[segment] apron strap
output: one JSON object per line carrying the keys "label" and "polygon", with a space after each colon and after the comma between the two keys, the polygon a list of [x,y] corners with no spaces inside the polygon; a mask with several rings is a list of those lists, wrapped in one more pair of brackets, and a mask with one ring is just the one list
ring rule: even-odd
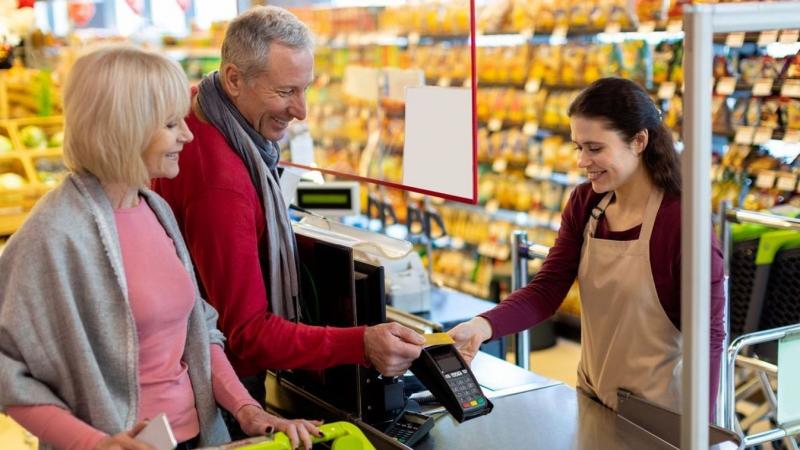
{"label": "apron strap", "polygon": [[663,190],[656,187],[654,187],[649,196],[647,205],[643,215],[643,220],[639,238],[641,240],[649,243],[655,220],[663,198]]}
{"label": "apron strap", "polygon": [[595,232],[600,218],[609,204],[612,198],[613,198],[614,192],[610,190],[603,198],[590,212],[590,217],[587,226],[586,230],[588,237],[594,237]]}

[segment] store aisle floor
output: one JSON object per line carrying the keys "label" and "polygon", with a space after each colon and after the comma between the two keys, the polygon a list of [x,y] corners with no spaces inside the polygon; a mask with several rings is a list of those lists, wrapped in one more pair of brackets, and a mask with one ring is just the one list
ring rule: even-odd
{"label": "store aisle floor", "polygon": [[562,338],[558,338],[555,346],[550,348],[531,352],[531,359],[530,364],[531,370],[543,376],[558,380],[573,387],[576,387],[577,377],[577,369],[580,357],[580,344],[570,340]]}

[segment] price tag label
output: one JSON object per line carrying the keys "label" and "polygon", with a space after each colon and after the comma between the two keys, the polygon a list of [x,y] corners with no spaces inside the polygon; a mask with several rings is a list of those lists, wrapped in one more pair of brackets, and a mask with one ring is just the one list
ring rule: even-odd
{"label": "price tag label", "polygon": [[735,48],[739,48],[743,46],[745,39],[745,32],[733,32],[735,33],[730,33],[726,36],[725,45],[729,47]]}
{"label": "price tag label", "polygon": [[[492,244],[489,242],[484,241],[479,244],[478,249],[478,253],[483,256],[486,256],[491,257],[493,253]],[[488,203],[487,205],[487,211],[488,209]]]}
{"label": "price tag label", "polygon": [[791,44],[797,42],[800,37],[800,30],[793,29],[791,30],[784,30],[780,33],[779,42],[786,44]]}
{"label": "price tag label", "polygon": [[675,94],[677,86],[674,82],[667,81],[663,83],[659,86],[658,95],[657,93],[659,99],[671,99]]}
{"label": "price tag label", "polygon": [[459,250],[464,248],[465,246],[465,242],[462,238],[458,237],[452,237],[450,240],[450,247],[454,249],[455,250]]}
{"label": "price tag label", "polygon": [[753,127],[744,126],[738,128],[735,135],[734,141],[739,144],[743,144],[748,145],[752,144],[755,131]]}
{"label": "price tag label", "polygon": [[783,140],[785,143],[790,144],[800,143],[800,130],[792,129],[788,129],[785,133]]}
{"label": "price tag label", "polygon": [[769,78],[760,78],[755,81],[753,85],[752,92],[752,96],[767,96],[771,95],[772,91],[773,83],[773,79]]}
{"label": "price tag label", "polygon": [[682,20],[678,19],[673,19],[668,22],[666,29],[667,32],[673,33],[677,33],[683,31],[683,25]]}
{"label": "price tag label", "polygon": [[507,168],[508,164],[506,159],[502,158],[499,158],[494,161],[492,165],[492,169],[494,172],[501,173],[505,172]]}
{"label": "price tag label", "polygon": [[773,187],[775,183],[776,175],[775,171],[764,170],[757,175],[756,182],[756,187],[763,189],[769,189]]}
{"label": "price tag label", "polygon": [[773,128],[769,127],[758,127],[755,132],[753,138],[752,143],[758,145],[765,143],[771,139],[773,134]]}
{"label": "price tag label", "polygon": [[560,39],[564,39],[567,37],[568,31],[568,27],[565,25],[559,25],[555,27],[554,28],[552,34],[553,39],[554,38]]}
{"label": "price tag label", "polygon": [[440,87],[450,87],[451,85],[451,79],[448,77],[442,77],[438,80],[437,85]]}
{"label": "price tag label", "polygon": [[523,133],[528,136],[535,136],[538,130],[538,123],[533,121],[529,121],[524,124],[523,129]]}
{"label": "price tag label", "polygon": [[472,86],[472,81],[471,77],[469,77],[465,79],[462,84],[462,87],[467,88],[471,88]]}
{"label": "price tag label", "polygon": [[553,171],[551,167],[543,166],[540,171],[539,174],[540,177],[546,179],[550,179]]}
{"label": "price tag label", "polygon": [[637,31],[640,33],[650,33],[654,31],[656,26],[655,21],[644,21],[639,24]]}
{"label": "price tag label", "polygon": [[408,34],[408,44],[411,46],[415,46],[419,44],[420,38],[420,34],[416,32],[413,32]]}
{"label": "price tag label", "polygon": [[534,36],[534,29],[532,28],[528,28],[521,31],[520,34],[524,39],[529,40]]}
{"label": "price tag label", "polygon": [[778,36],[778,30],[765,30],[767,31],[762,31],[759,35],[757,42],[758,46],[765,46],[777,42]]}
{"label": "price tag label", "polygon": [[496,118],[494,118],[489,120],[487,127],[489,130],[494,132],[498,131],[502,129],[503,123],[502,119]]}
{"label": "price tag label", "polygon": [[721,77],[717,83],[715,92],[719,95],[723,95],[728,96],[732,94],[735,90],[736,86],[736,77]]}
{"label": "price tag label", "polygon": [[797,178],[794,174],[788,173],[783,173],[778,176],[778,178],[776,186],[779,190],[784,191],[795,191],[797,183]]}
{"label": "price tag label", "polygon": [[525,87],[525,91],[529,93],[534,93],[538,92],[541,86],[541,80],[539,79],[530,79],[526,82]]}
{"label": "price tag label", "polygon": [[790,80],[785,80],[783,85],[781,89],[781,96],[789,97],[800,98],[800,80],[792,79],[788,79]]}
{"label": "price tag label", "polygon": [[606,26],[604,32],[610,34],[616,34],[621,32],[621,27],[620,23],[615,21],[610,21]]}

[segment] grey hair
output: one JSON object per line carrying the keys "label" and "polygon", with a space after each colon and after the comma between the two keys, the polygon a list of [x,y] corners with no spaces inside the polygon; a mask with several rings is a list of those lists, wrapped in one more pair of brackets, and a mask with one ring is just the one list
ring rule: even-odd
{"label": "grey hair", "polygon": [[246,80],[266,70],[270,45],[276,43],[294,49],[300,50],[304,49],[313,50],[314,43],[313,36],[308,27],[293,14],[285,9],[273,6],[257,6],[241,14],[232,21],[227,29],[221,51],[221,65],[233,64],[243,72]]}

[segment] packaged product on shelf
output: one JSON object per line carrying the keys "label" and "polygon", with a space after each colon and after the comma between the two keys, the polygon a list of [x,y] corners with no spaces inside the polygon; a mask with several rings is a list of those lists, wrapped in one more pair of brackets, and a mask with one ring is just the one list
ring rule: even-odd
{"label": "packaged product on shelf", "polygon": [[713,75],[715,79],[719,79],[725,77],[733,76],[734,72],[731,65],[732,61],[724,55],[715,55],[713,59]]}
{"label": "packaged product on shelf", "polygon": [[669,81],[670,71],[674,57],[674,53],[671,42],[667,41],[663,41],[656,45],[653,54],[653,83],[657,85]]}
{"label": "packaged product on shelf", "polygon": [[773,57],[765,55],[740,58],[739,63],[739,71],[742,82],[748,85],[754,84],[757,79],[764,78],[777,79],[781,71],[782,67],[780,63]]}
{"label": "packaged product on shelf", "polygon": [[553,29],[558,25],[567,25],[567,14],[562,3],[555,0],[540,0],[540,5],[536,19],[535,28],[538,30],[543,30],[548,31]]}
{"label": "packaged product on shelf", "polygon": [[651,60],[650,47],[645,40],[626,40],[621,43],[621,55],[620,76],[634,81],[647,88],[651,87],[651,69],[652,65]]}
{"label": "packaged product on shelf", "polygon": [[788,57],[781,77],[785,79],[800,78],[800,50],[796,55]]}
{"label": "packaged product on shelf", "polygon": [[569,10],[569,25],[575,27],[588,27],[590,24],[590,17],[593,7],[592,3],[585,0],[572,0]]}
{"label": "packaged product on shelf", "polygon": [[780,100],[777,98],[769,98],[764,100],[761,111],[760,126],[767,127],[776,128],[780,126]]}
{"label": "packaged product on shelf", "polygon": [[734,169],[740,169],[744,168],[744,162],[752,151],[752,147],[748,145],[736,144],[731,144],[727,152],[723,155],[721,163],[723,167],[726,167]]}
{"label": "packaged product on shelf", "polygon": [[664,21],[666,17],[665,4],[662,0],[636,0],[636,12],[639,22],[644,22],[649,21],[660,22]]}
{"label": "packaged product on shelf", "polygon": [[730,117],[730,124],[732,128],[735,128],[747,124],[746,119],[746,114],[748,110],[748,106],[751,98],[745,97],[741,97],[737,99]]}
{"label": "packaged product on shelf", "polygon": [[731,129],[731,113],[727,105],[727,97],[723,96],[714,96],[712,99],[712,130],[723,132],[726,132]]}
{"label": "packaged product on shelf", "polygon": [[782,109],[784,116],[783,122],[786,128],[791,129],[800,129],[800,100],[796,99],[784,99],[784,105]]}
{"label": "packaged product on shelf", "polygon": [[566,45],[563,50],[560,78],[562,84],[568,86],[580,86],[584,81],[584,68],[586,56],[586,47],[581,45]]}
{"label": "packaged product on shelf", "polygon": [[539,2],[536,0],[514,0],[510,16],[510,22],[511,30],[514,31],[519,32],[527,30],[533,30],[536,25],[536,18],[539,11]]}
{"label": "packaged product on shelf", "polygon": [[674,56],[671,68],[670,82],[671,81],[675,83],[679,86],[683,83],[684,78],[683,67],[683,41],[676,41],[674,44]]}
{"label": "packaged product on shelf", "polygon": [[683,113],[682,97],[678,96],[675,96],[663,103],[666,105],[664,112],[664,116],[663,120],[665,125],[671,130],[675,131],[679,130]]}
{"label": "packaged product on shelf", "polygon": [[534,48],[532,61],[528,78],[534,80],[540,80],[546,85],[555,85],[559,84],[560,78],[561,56],[562,46],[539,45]]}
{"label": "packaged product on shelf", "polygon": [[757,126],[760,124],[762,108],[762,100],[758,98],[753,98],[749,101],[745,115],[745,121],[746,125],[751,126]]}
{"label": "packaged product on shelf", "polygon": [[477,28],[486,33],[498,33],[504,30],[505,23],[511,11],[512,5],[511,0],[495,0],[485,3],[479,10],[477,14],[478,18]]}

